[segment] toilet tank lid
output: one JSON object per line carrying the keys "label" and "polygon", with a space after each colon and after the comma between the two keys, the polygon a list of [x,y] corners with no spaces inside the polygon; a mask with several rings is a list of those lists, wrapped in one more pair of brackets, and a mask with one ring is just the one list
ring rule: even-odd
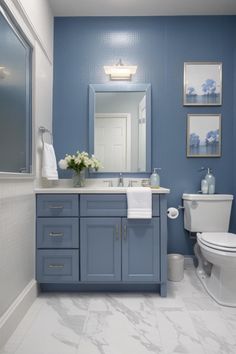
{"label": "toilet tank lid", "polygon": [[183,200],[197,201],[200,200],[204,201],[220,200],[224,200],[226,201],[233,200],[233,195],[227,194],[192,194],[184,193],[182,197]]}

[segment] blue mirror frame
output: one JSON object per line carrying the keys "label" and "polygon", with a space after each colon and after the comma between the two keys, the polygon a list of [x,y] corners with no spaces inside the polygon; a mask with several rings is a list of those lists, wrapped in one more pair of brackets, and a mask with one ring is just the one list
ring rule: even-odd
{"label": "blue mirror frame", "polygon": [[[96,93],[101,92],[146,92],[146,145],[146,172],[137,172],[123,173],[126,175],[141,175],[150,174],[151,170],[151,84],[132,84],[128,83],[126,84],[90,84],[89,87],[89,153],[92,154],[94,153],[94,121],[96,101]],[[112,175],[117,175],[117,173],[107,172],[95,172],[97,173],[90,172],[90,174],[96,175],[103,174],[114,176]]]}

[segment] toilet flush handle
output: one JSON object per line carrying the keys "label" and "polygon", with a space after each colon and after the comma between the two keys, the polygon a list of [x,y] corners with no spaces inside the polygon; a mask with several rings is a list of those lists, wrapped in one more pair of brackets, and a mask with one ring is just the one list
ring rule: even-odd
{"label": "toilet flush handle", "polygon": [[195,209],[199,206],[198,205],[197,201],[193,200],[191,204],[191,206],[194,210]]}

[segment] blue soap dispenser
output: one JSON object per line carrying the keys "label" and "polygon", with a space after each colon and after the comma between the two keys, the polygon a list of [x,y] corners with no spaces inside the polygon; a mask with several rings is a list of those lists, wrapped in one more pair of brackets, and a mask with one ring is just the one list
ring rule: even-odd
{"label": "blue soap dispenser", "polygon": [[160,168],[154,168],[153,172],[150,177],[150,184],[151,188],[160,188],[160,177],[157,171],[162,169]]}

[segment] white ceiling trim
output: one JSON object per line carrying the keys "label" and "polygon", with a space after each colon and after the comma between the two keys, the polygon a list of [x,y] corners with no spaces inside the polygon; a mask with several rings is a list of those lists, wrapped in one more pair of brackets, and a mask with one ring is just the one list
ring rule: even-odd
{"label": "white ceiling trim", "polygon": [[54,16],[172,16],[205,15],[236,15],[236,0],[48,0],[51,6]]}

